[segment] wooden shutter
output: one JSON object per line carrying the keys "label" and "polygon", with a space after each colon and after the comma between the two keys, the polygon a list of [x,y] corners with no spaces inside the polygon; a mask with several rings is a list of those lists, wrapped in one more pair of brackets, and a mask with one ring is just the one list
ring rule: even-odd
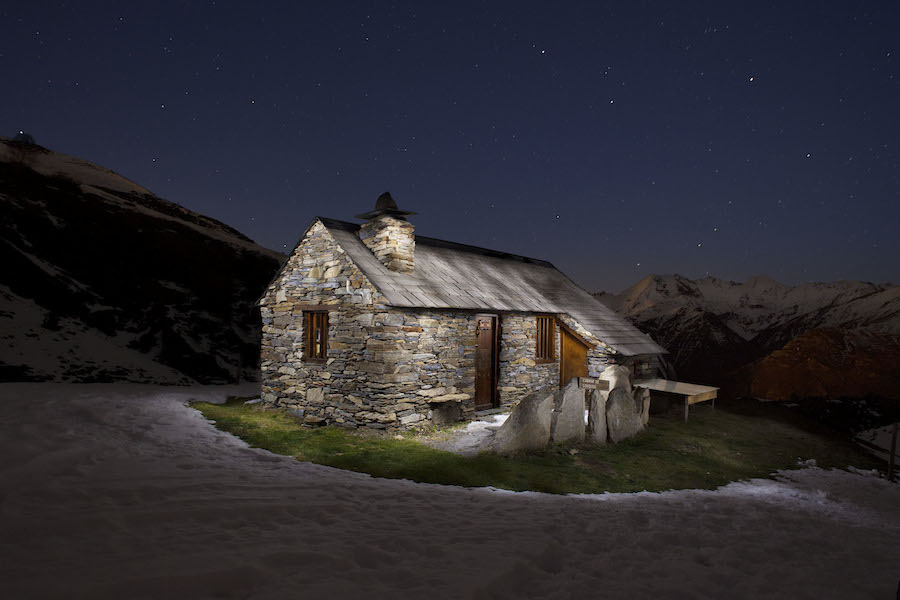
{"label": "wooden shutter", "polygon": [[323,361],[327,359],[328,312],[313,312],[304,312],[305,340],[305,356],[308,361]]}
{"label": "wooden shutter", "polygon": [[554,318],[547,316],[538,316],[536,319],[537,326],[536,339],[536,360],[549,361],[554,360],[555,338],[555,333]]}

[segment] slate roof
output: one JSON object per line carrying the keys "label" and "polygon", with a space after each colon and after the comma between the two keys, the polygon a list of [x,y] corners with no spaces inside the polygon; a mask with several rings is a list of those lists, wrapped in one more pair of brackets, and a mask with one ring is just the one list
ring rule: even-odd
{"label": "slate roof", "polygon": [[586,329],[620,354],[627,356],[667,353],[664,349],[573,282],[549,262],[417,235],[415,239],[415,269],[413,274],[402,274],[387,269],[360,240],[357,233],[360,225],[326,218],[318,218],[351,259],[386,298],[390,305],[400,307],[472,309],[490,311],[513,311],[568,314]]}

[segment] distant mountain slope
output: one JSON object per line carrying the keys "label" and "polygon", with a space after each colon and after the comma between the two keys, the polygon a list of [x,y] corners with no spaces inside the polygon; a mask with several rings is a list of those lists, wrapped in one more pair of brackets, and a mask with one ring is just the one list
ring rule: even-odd
{"label": "distant mountain slope", "polygon": [[773,400],[786,401],[798,398],[832,398],[859,397],[862,389],[868,395],[900,401],[900,369],[884,367],[900,365],[900,335],[889,335],[861,329],[817,328],[804,331],[783,346],[740,371],[736,379],[746,386],[747,395]]}
{"label": "distant mountain slope", "polygon": [[[744,284],[708,277],[694,281],[679,275],[651,275],[618,295],[599,293],[596,297],[637,325],[672,353],[670,357],[681,379],[717,383],[774,399],[816,393],[847,395],[887,395],[900,369],[900,356],[895,347],[900,335],[900,286],[847,281],[786,286],[766,277],[753,277]],[[900,397],[895,391],[889,397]]]}
{"label": "distant mountain slope", "polygon": [[259,320],[253,304],[278,267],[282,255],[263,248],[230,227],[165,200],[113,172],[83,160],[0,138],[0,317],[0,380],[110,381],[203,382],[234,379],[240,366],[255,368],[258,355]]}

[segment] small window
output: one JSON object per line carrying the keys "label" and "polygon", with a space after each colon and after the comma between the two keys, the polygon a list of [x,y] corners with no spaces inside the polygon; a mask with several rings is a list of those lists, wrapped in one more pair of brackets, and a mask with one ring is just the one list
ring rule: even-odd
{"label": "small window", "polygon": [[553,361],[555,358],[555,322],[554,317],[548,316],[537,316],[537,323],[536,348],[536,359],[540,361]]}
{"label": "small window", "polygon": [[310,311],[304,313],[305,341],[305,358],[309,361],[326,361],[327,355],[328,312],[314,312]]}

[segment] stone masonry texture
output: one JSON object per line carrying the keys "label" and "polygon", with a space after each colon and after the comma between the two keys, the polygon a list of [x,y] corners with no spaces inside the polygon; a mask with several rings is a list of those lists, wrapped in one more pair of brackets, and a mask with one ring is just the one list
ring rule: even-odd
{"label": "stone masonry texture", "polygon": [[[395,430],[430,426],[445,403],[458,403],[461,418],[470,418],[474,412],[476,316],[482,312],[467,310],[397,308],[387,305],[385,299],[354,264],[324,226],[316,220],[310,228],[260,302],[263,325],[261,364],[263,384],[262,397],[265,404],[289,408],[310,423],[332,423],[345,426]],[[514,404],[535,390],[559,383],[559,333],[556,338],[555,361],[536,361],[536,315],[528,313],[498,313],[500,332],[498,393],[501,404]],[[304,355],[303,312],[312,309],[328,309],[328,351],[326,361],[308,361]],[[597,376],[616,359],[611,350],[565,315],[557,315],[561,321],[597,346],[588,352],[589,375]],[[408,262],[401,252],[382,252],[399,268],[413,268],[411,245]],[[392,221],[412,227],[404,221],[382,217],[375,222]],[[387,223],[386,230],[397,224]]]}

